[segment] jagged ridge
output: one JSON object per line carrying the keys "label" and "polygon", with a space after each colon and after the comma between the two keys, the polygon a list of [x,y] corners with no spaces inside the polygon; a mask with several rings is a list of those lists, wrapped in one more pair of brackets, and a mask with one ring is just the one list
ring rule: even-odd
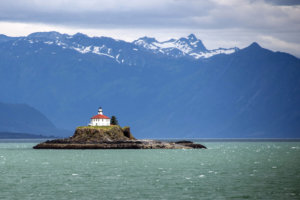
{"label": "jagged ridge", "polygon": [[13,45],[16,46],[25,41],[31,44],[42,44],[59,46],[64,49],[70,49],[86,55],[88,53],[106,57],[115,60],[116,63],[123,64],[136,65],[137,62],[133,55],[138,55],[146,52],[157,55],[163,55],[163,56],[176,58],[181,57],[185,57],[195,59],[204,59],[219,54],[230,54],[240,50],[237,48],[222,48],[210,50],[206,49],[201,40],[198,39],[193,33],[188,36],[177,39],[171,39],[167,41],[159,42],[155,38],[143,37],[136,40],[131,43],[107,37],[90,37],[81,33],[73,34],[75,35],[62,34],[53,31],[51,32],[39,32],[33,33],[25,37],[18,37],[14,38],[1,35],[0,42],[14,41]]}

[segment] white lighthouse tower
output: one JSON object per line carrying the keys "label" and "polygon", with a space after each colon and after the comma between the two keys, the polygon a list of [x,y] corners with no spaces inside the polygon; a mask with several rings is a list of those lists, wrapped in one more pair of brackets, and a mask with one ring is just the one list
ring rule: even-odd
{"label": "white lighthouse tower", "polygon": [[98,111],[98,115],[103,115],[103,112],[102,107],[99,107]]}
{"label": "white lighthouse tower", "polygon": [[98,115],[96,115],[91,118],[91,123],[90,121],[89,126],[110,126],[110,118],[104,115],[103,116],[103,111],[102,107],[99,107],[98,111]]}

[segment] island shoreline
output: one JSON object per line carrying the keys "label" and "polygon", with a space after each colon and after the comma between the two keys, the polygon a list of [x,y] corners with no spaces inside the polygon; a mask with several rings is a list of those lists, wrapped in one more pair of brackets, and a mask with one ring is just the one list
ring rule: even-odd
{"label": "island shoreline", "polygon": [[116,124],[112,126],[98,127],[78,127],[75,131],[74,135],[68,138],[49,140],[36,145],[32,148],[37,149],[205,149],[207,148],[203,145],[184,140],[175,142],[171,142],[155,140],[138,140],[131,134],[130,127],[126,127],[122,128]]}

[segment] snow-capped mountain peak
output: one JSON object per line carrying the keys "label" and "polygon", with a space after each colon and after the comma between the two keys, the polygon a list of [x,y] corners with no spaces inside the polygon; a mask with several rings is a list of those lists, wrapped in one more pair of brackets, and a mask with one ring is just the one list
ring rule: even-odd
{"label": "snow-capped mountain peak", "polygon": [[219,54],[228,54],[236,52],[239,48],[230,48],[228,49],[222,48],[210,50],[206,49],[206,48],[200,39],[199,39],[193,34],[191,34],[186,37],[184,37],[177,39],[171,39],[166,41],[160,42],[159,42],[153,38],[152,37],[150,41],[149,38],[144,37],[134,41],[133,43],[141,48],[152,52],[156,54],[163,54],[168,56],[177,57],[182,57],[186,56],[191,57],[195,59],[206,58]]}
{"label": "snow-capped mountain peak", "polygon": [[198,40],[196,36],[194,34],[190,34],[189,36],[188,34],[188,38],[187,36],[188,40],[193,41],[197,41]]}

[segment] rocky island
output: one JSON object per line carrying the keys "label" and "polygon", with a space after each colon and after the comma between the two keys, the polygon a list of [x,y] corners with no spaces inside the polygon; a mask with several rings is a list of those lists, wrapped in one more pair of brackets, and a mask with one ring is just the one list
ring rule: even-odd
{"label": "rocky island", "polygon": [[192,149],[207,148],[200,144],[196,144],[190,141],[185,141],[169,142],[154,140],[138,140],[132,135],[130,131],[130,127],[126,127],[122,128],[118,125],[112,125],[108,126],[90,126],[78,127],[75,131],[74,135],[68,138],[60,139],[48,140],[33,147],[35,149]]}

